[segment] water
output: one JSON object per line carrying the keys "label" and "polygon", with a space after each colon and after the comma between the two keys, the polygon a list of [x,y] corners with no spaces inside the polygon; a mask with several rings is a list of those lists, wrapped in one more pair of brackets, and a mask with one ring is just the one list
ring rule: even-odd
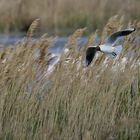
{"label": "water", "polygon": [[[14,34],[6,35],[0,34],[0,44],[5,45],[3,46],[7,46],[15,44],[15,43],[20,41],[25,37],[24,34]],[[68,37],[67,39],[67,37],[58,37],[55,43],[50,47],[48,51],[52,53],[56,53],[57,54],[61,53],[64,47],[67,42]],[[85,37],[81,37],[83,38],[79,38],[77,41],[77,43],[78,49],[85,45],[85,44],[87,40],[87,38]]]}
{"label": "water", "polygon": [[[20,41],[25,37],[25,33],[20,33],[14,34],[16,33],[12,34],[11,33],[9,34],[0,34],[0,45],[3,44],[1,45],[7,46],[15,44],[15,43]],[[67,42],[67,39],[69,38],[65,37],[58,37],[56,41],[49,49],[50,52],[55,53],[61,53],[61,51],[62,51],[64,47]],[[84,46],[87,40],[87,37],[82,37],[78,39],[77,42],[78,49]],[[97,34],[93,40],[93,45],[98,45],[100,42],[100,38]],[[140,35],[136,36],[134,36],[133,39],[134,43],[137,43],[140,39]],[[118,44],[122,44],[122,42],[121,37],[119,41],[118,39]]]}
{"label": "water", "polygon": [[6,34],[8,35],[4,34],[0,34],[0,44],[3,44],[4,46],[8,46],[17,42],[22,39],[23,39],[24,35],[22,34],[8,34],[10,35]]}

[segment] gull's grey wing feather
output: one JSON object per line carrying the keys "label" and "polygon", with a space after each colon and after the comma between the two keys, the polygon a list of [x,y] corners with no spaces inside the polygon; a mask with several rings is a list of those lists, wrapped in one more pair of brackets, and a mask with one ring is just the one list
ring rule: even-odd
{"label": "gull's grey wing feather", "polygon": [[116,42],[119,37],[121,37],[126,36],[135,31],[135,28],[131,28],[127,29],[120,31],[114,33],[109,36],[106,43],[105,44],[112,46],[113,46],[115,42]]}
{"label": "gull's grey wing feather", "polygon": [[97,51],[95,47],[88,47],[86,51],[86,66],[90,65],[90,64],[92,61],[96,53],[96,51]]}

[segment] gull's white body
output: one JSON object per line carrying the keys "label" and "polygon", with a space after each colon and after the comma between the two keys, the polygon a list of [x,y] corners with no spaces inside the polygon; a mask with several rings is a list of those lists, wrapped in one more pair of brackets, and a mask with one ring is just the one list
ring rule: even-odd
{"label": "gull's white body", "polygon": [[112,55],[113,52],[117,54],[115,55],[119,55],[121,53],[122,49],[122,45],[114,46],[114,47],[104,44],[105,45],[101,45],[99,46],[101,51],[107,55],[111,57],[115,57]]}
{"label": "gull's white body", "polygon": [[101,45],[99,46],[101,51],[107,54],[109,54],[113,52],[115,48],[108,45]]}

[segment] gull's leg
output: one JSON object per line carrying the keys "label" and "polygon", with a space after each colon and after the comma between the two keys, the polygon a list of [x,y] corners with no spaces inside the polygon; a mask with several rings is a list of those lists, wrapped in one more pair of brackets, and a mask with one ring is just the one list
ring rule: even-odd
{"label": "gull's leg", "polygon": [[116,56],[118,55],[114,52],[112,52],[113,57],[114,56]]}

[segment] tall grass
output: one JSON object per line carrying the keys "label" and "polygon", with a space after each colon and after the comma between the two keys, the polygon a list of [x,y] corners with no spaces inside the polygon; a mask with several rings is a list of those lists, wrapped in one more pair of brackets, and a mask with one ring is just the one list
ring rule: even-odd
{"label": "tall grass", "polygon": [[30,25],[31,21],[36,18],[40,18],[42,22],[41,21],[42,27],[42,31],[47,30],[45,29],[52,31],[53,29],[53,32],[58,33],[64,29],[63,33],[65,33],[66,29],[71,33],[76,29],[80,27],[81,28],[88,26],[90,29],[92,31],[98,28],[103,28],[104,25],[111,16],[116,15],[116,14],[122,16],[123,14],[126,18],[126,21],[133,20],[137,19],[138,21],[140,18],[140,1],[138,0],[125,0],[125,3],[120,0],[77,0],[79,1],[71,0],[17,0],[12,1],[6,0],[1,0],[0,7],[0,18],[1,16],[0,24],[1,30],[5,30],[5,32],[9,30],[18,30],[24,28],[22,27],[26,28],[26,26]]}
{"label": "tall grass", "polygon": [[[70,37],[66,47],[71,46],[71,51],[70,56],[74,59],[67,64],[64,63],[66,56],[62,56],[61,62],[57,64],[53,73],[48,77],[46,77],[47,63],[44,57],[41,57],[41,61],[34,57],[34,50],[37,48],[47,48],[53,43],[53,39],[43,36],[35,42],[31,39],[33,31],[31,27],[28,35],[23,41],[1,51],[0,78],[0,139],[13,140],[17,139],[24,140],[38,139],[71,140],[109,140],[140,139],[140,121],[139,123],[140,115],[140,73],[139,69],[140,63],[139,59],[140,57],[139,40],[137,40],[138,32],[136,32],[126,37],[123,43],[124,49],[122,55],[114,59],[107,59],[101,55],[96,57],[90,67],[86,69],[82,67],[77,70],[77,64],[74,60],[80,59],[80,56],[84,54],[84,49],[79,53],[75,51],[77,37],[81,36],[85,29],[78,30]],[[112,18],[104,28],[102,35],[102,42],[108,33],[115,31],[122,27],[120,20]],[[129,57],[127,62],[123,61],[125,56],[131,52],[131,57]],[[138,29],[138,21],[130,23]],[[91,39],[95,35],[90,35],[87,44],[91,44]],[[83,46],[85,49],[87,46]]]}

